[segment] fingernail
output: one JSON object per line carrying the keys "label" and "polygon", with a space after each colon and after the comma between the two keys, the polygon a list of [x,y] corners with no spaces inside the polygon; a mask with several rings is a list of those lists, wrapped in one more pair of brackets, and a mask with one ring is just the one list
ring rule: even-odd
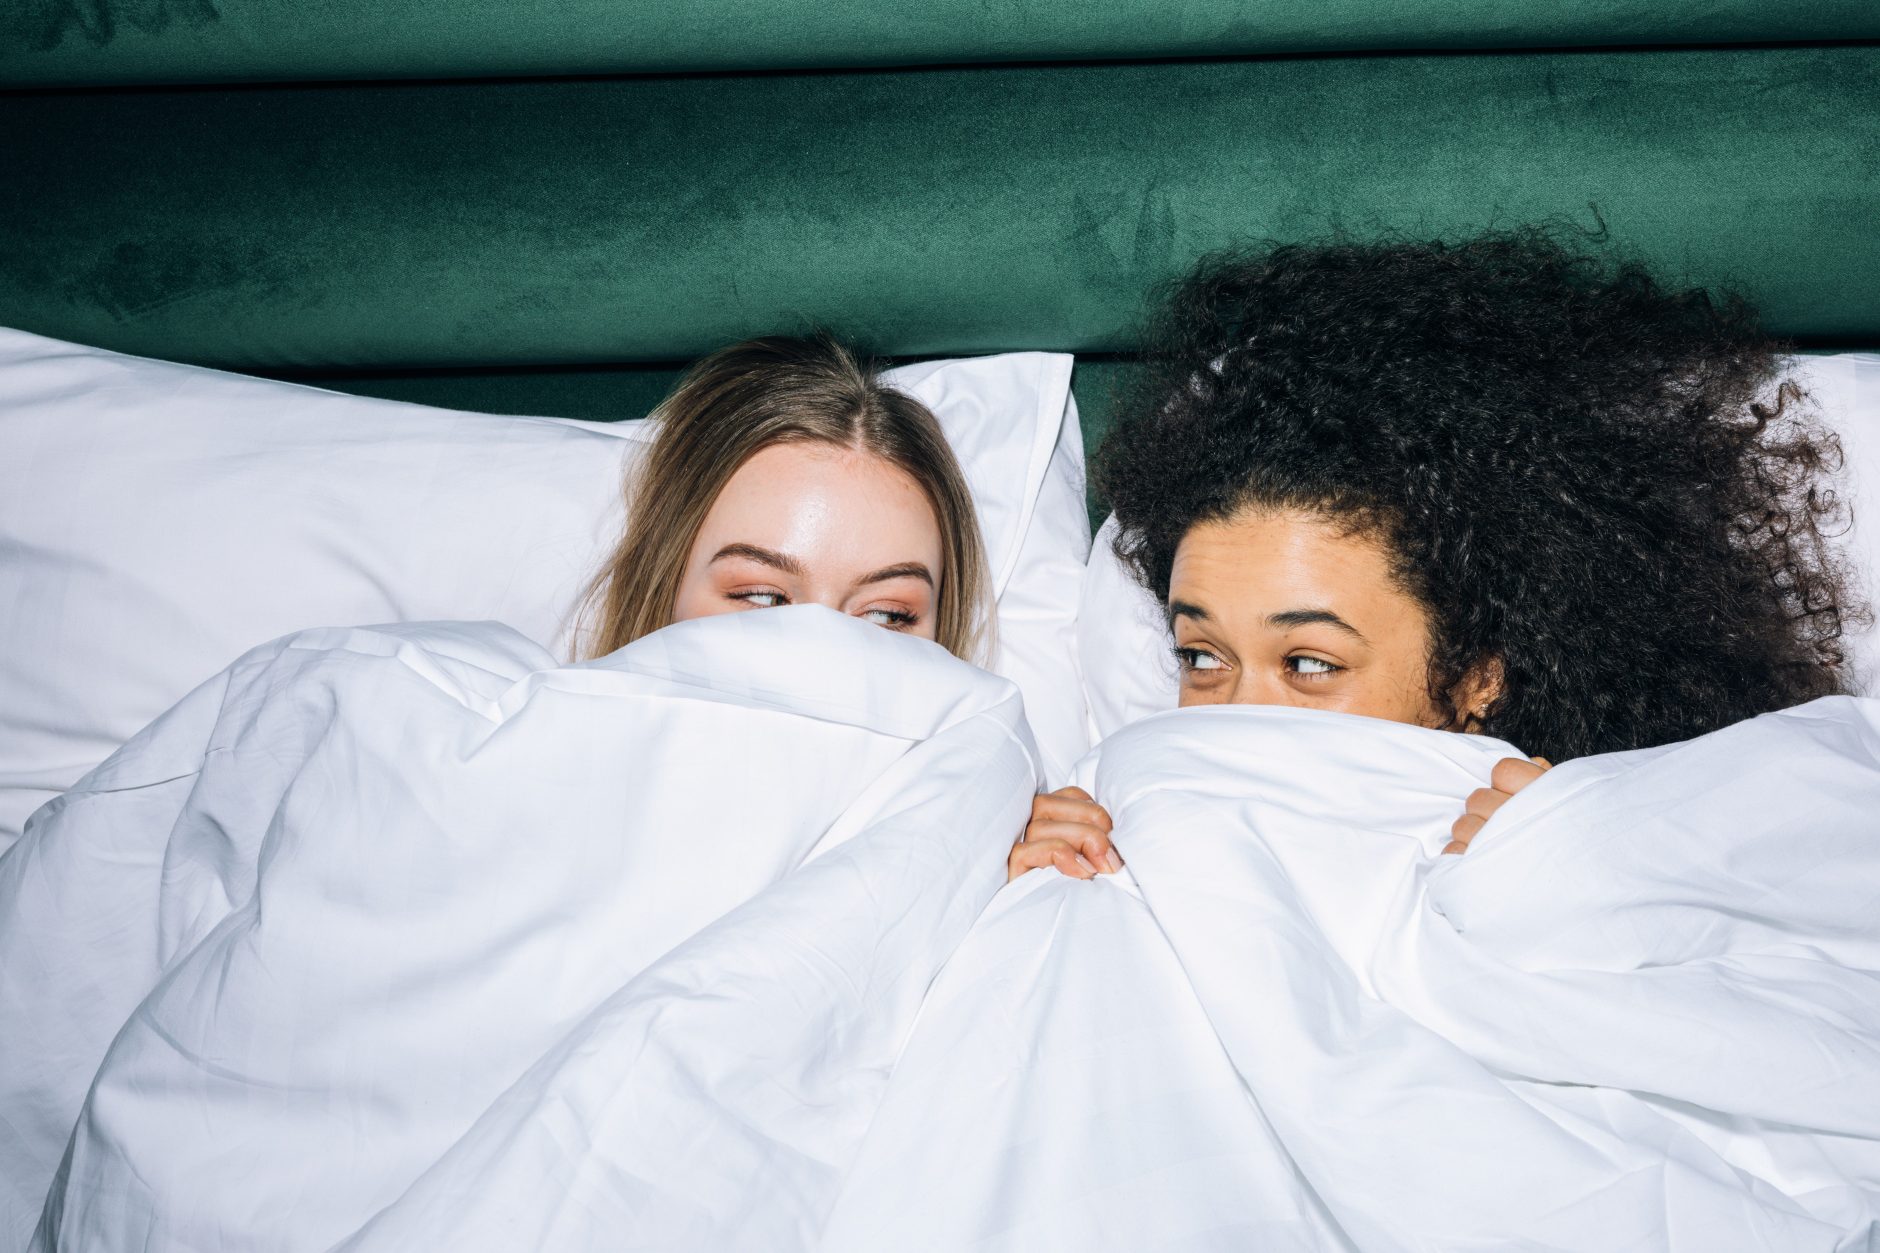
{"label": "fingernail", "polygon": [[1112,848],[1106,853],[1106,861],[1109,873],[1115,874],[1121,871],[1123,864],[1117,852]]}
{"label": "fingernail", "polygon": [[1097,873],[1095,866],[1083,855],[1080,853],[1076,855],[1076,862],[1092,875]]}

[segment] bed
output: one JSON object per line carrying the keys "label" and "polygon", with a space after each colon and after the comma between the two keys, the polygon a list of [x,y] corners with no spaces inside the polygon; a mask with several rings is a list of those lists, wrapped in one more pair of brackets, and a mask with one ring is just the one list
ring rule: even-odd
{"label": "bed", "polygon": [[[1150,291],[1204,251],[1250,238],[1457,233],[1542,219],[1578,226],[1686,281],[1743,289],[1840,407],[1856,472],[1880,474],[1880,11],[1870,4],[1588,0],[1521,11],[1479,0],[1192,3],[689,4],[270,4],[260,0],[30,0],[0,10],[0,367],[37,390],[0,392],[35,440],[0,449],[18,517],[44,451],[114,469],[116,566],[106,570],[120,621],[40,622],[0,672],[77,751],[0,779],[42,823],[0,869],[0,949],[60,972],[0,982],[0,1156],[38,1172],[0,1192],[0,1250],[38,1234],[47,1247],[1145,1247],[1868,1247],[1880,1223],[1869,817],[1880,761],[1873,702],[1838,697],[1673,749],[1568,764],[1509,821],[1524,835],[1426,876],[1457,803],[1509,746],[1412,728],[1224,709],[1170,737],[1163,629],[1113,561],[1082,565],[1104,502],[1081,497],[1082,447],[1102,439]],[[999,896],[999,857],[1037,784],[1063,781],[1077,753],[1030,738],[1008,687],[865,632],[833,651],[811,608],[679,626],[583,671],[544,651],[617,498],[618,445],[692,357],[743,335],[814,326],[850,333],[924,380],[982,353],[1033,380],[986,460],[1013,515],[1053,516],[1049,551],[1026,557],[1029,521],[995,542],[1058,614],[1036,653],[1081,669],[1087,700],[1052,736],[1121,735],[1078,775],[1135,824],[1131,874],[1094,887],[1036,874]],[[79,775],[237,650],[308,623],[298,602],[227,641],[139,584],[186,572],[197,597],[279,576],[238,512],[145,507],[135,470],[170,455],[176,501],[210,478],[319,525],[292,533],[401,595],[343,602],[328,625],[251,649],[72,789]],[[815,782],[818,804],[769,828],[750,872],[582,838],[585,824],[664,831],[712,782],[677,768],[613,789],[612,763],[707,759],[734,739],[754,762],[733,809]],[[412,592],[439,532],[530,573],[531,630],[410,625],[455,616],[487,566]],[[153,657],[177,667],[75,731],[54,674],[88,647],[142,681]],[[1701,834],[1729,830],[1728,866],[1776,880],[1793,866],[1782,787],[1816,789],[1802,868],[1749,910]],[[421,718],[438,753],[390,771],[373,735]],[[324,480],[273,457],[265,425],[314,438]],[[107,512],[101,497],[59,493],[50,536],[79,532]],[[506,512],[554,519],[553,552],[502,524]],[[1275,811],[1266,798],[1306,773],[1318,807]],[[639,951],[613,942],[645,913],[674,920]],[[1448,1113],[1463,1101],[1495,1132],[1493,1152]],[[23,570],[54,546],[17,540],[0,558]],[[376,514],[327,482],[373,483]],[[1070,644],[1072,617],[1123,625]],[[612,691],[655,712],[633,719],[593,695]],[[240,738],[260,709],[279,736]],[[1188,772],[1212,758],[1226,790]]]}

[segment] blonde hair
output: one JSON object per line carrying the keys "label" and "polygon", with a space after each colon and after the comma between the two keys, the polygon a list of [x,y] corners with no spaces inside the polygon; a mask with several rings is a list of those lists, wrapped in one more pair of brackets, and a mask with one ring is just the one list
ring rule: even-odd
{"label": "blonde hair", "polygon": [[699,360],[650,417],[658,424],[650,447],[627,478],[628,521],[623,535],[586,593],[579,637],[586,657],[602,656],[669,624],[691,550],[708,512],[735,471],[764,448],[787,443],[825,444],[869,453],[905,472],[920,486],[932,507],[942,541],[935,626],[937,642],[962,659],[983,663],[992,645],[990,578],[974,506],[962,472],[934,415],[919,400],[881,384],[874,369],[832,336],[766,337],[737,344]]}

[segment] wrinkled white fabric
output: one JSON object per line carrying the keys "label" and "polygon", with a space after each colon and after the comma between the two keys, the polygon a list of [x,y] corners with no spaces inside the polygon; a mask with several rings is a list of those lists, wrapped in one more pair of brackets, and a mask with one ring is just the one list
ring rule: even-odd
{"label": "wrinkled white fabric", "polygon": [[1000,895],[937,982],[824,1237],[824,1249],[1832,1250],[1880,1247],[1880,703],[1836,697],[1669,748],[1566,763],[1506,805],[1463,857],[1436,857],[1464,798],[1511,748],[1492,741],[1301,710],[1209,708],[1158,715],[1107,740],[1082,780],[1112,812],[1127,875],[1084,883],[1037,871]]}
{"label": "wrinkled white fabric", "polygon": [[[1007,687],[888,633],[804,608],[665,631],[601,664],[531,674],[533,656],[474,629],[308,635],[201,691],[49,813],[70,838],[37,829],[0,867],[0,901],[63,899],[28,929],[125,954],[121,966],[73,965],[70,987],[26,1013],[9,974],[0,1045],[35,1066],[131,1015],[98,1071],[40,1233],[42,1247],[172,1249],[505,1249],[1874,1250],[1880,1220],[1880,702],[1828,699],[1677,746],[1566,763],[1506,805],[1462,858],[1437,856],[1454,816],[1510,745],[1309,710],[1214,707],[1161,714],[1110,738],[1080,777],[1111,810],[1128,871],[1085,883],[1038,871],[992,896],[1036,770]],[[172,818],[154,855],[127,834],[166,806]],[[84,806],[127,806],[125,824],[76,821]],[[99,898],[79,905],[85,858]]]}
{"label": "wrinkled white fabric", "polygon": [[[852,1142],[903,1035],[924,987],[997,887],[1037,778],[1017,689],[926,644],[810,606],[678,624],[595,663],[563,668],[513,631],[490,624],[310,631],[247,654],[37,815],[0,865],[0,1246],[23,1247],[49,1193],[39,1245],[75,1249],[322,1249],[395,1201],[537,1063],[581,1048],[610,1018],[608,1062],[659,1098],[646,1112],[692,1125],[709,1109],[770,1112],[760,1150],[776,1174],[816,1175],[828,1141]],[[678,1027],[697,1022],[710,1052],[671,1054]],[[685,1161],[667,1158],[665,1179],[706,1186]]]}

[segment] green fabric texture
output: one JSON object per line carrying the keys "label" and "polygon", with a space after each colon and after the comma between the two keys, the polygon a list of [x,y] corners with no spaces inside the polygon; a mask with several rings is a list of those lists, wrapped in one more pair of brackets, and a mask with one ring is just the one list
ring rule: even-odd
{"label": "green fabric texture", "polygon": [[508,415],[555,417],[610,422],[643,418],[667,395],[683,373],[683,367],[666,363],[647,365],[511,371],[431,371],[391,374],[307,374],[260,372],[269,376],[351,394],[459,410]]}
{"label": "green fabric texture", "polygon": [[1016,60],[1133,59],[1295,52],[1846,40],[1880,37],[1880,6],[1861,0],[1565,0],[1546,4],[1483,0],[1053,0],[926,0],[914,5],[885,5],[876,0],[695,0],[664,4],[566,0],[550,5],[501,0],[327,0],[310,4],[271,0],[18,0],[0,7],[0,86],[180,83],[325,79],[541,76],[706,70],[878,66]]}
{"label": "green fabric texture", "polygon": [[1616,245],[1691,281],[1741,286],[1782,334],[1880,339],[1880,48],[1840,48],[1437,55],[571,81],[18,94],[6,100],[0,159],[0,324],[148,355],[255,368],[466,366],[682,360],[741,336],[823,323],[894,356],[1041,348],[1086,352],[1130,347],[1144,293],[1207,250],[1256,237],[1306,238],[1330,231],[1449,234],[1564,215],[1585,224],[1596,202]]}

